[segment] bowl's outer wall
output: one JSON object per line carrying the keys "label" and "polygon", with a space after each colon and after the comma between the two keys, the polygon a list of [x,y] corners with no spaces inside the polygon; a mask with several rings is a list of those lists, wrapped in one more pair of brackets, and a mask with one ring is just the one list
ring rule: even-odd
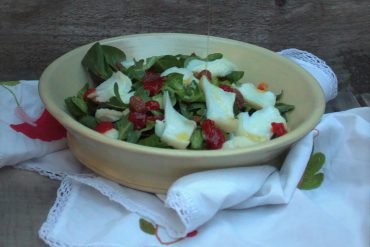
{"label": "bowl's outer wall", "polygon": [[277,94],[283,91],[282,102],[295,105],[296,109],[288,115],[288,126],[291,132],[285,136],[264,144],[251,148],[226,152],[165,150],[145,147],[111,140],[81,125],[70,116],[64,105],[64,99],[69,96],[73,96],[86,82],[86,75],[81,65],[82,58],[91,44],[76,49],[66,54],[55,61],[45,70],[40,80],[40,95],[49,111],[67,128],[70,134],[68,139],[71,150],[80,161],[97,172],[116,181],[135,188],[156,192],[164,192],[173,181],[179,177],[197,170],[256,164],[272,159],[308,132],[316,125],[324,111],[325,104],[323,94],[317,82],[306,72],[298,66],[273,52],[253,45],[226,39],[196,35],[176,34],[146,34],[121,37],[105,40],[100,43],[112,45],[124,50],[128,58],[144,58],[155,55],[176,54],[189,54],[193,52],[201,56],[206,56],[208,43],[208,53],[219,52],[237,65],[239,70],[246,71],[242,81],[255,83],[266,82],[270,90]]}

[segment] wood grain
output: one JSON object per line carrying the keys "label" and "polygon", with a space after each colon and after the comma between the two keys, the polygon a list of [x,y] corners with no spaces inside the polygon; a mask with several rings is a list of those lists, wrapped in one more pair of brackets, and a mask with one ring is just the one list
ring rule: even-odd
{"label": "wood grain", "polygon": [[56,197],[56,192],[60,182],[39,175],[33,172],[24,171],[11,168],[1,168],[0,173],[0,247],[26,247],[47,246],[38,237],[38,231],[42,224],[46,219],[47,214],[53,203]]}
{"label": "wood grain", "polygon": [[181,1],[169,0],[154,0],[128,1],[112,0],[100,1],[20,0],[1,0],[0,5],[0,62],[1,79],[37,79],[45,67],[56,58],[66,52],[83,44],[109,37],[128,34],[152,32],[179,32],[203,34],[207,33],[208,14],[211,18],[210,34],[249,42],[274,50],[294,47],[312,52],[325,60],[334,70],[338,76],[341,91],[352,91],[355,95],[370,91],[370,2],[366,0],[345,1],[339,0],[313,0],[309,1],[287,0],[283,6],[279,7],[274,0],[258,1],[220,1],[212,0],[210,11],[206,1],[185,0]]}

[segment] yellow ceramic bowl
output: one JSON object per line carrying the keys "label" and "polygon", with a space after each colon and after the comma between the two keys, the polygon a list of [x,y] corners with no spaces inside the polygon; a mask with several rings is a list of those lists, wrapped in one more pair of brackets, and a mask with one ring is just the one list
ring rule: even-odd
{"label": "yellow ceramic bowl", "polygon": [[209,53],[220,52],[237,65],[239,70],[246,71],[242,81],[256,83],[267,82],[270,90],[276,93],[284,92],[282,101],[296,106],[295,110],[288,115],[288,127],[290,132],[284,136],[256,146],[236,150],[196,151],[153,148],[111,139],[100,134],[84,126],[72,118],[66,109],[64,102],[66,97],[75,95],[80,88],[86,83],[86,75],[80,62],[92,43],[73,50],[62,56],[49,65],[43,73],[40,80],[39,90],[42,99],[50,113],[68,130],[68,142],[70,149],[77,159],[97,173],[124,185],[141,190],[153,192],[165,192],[176,179],[184,175],[201,170],[240,166],[245,166],[262,164],[275,158],[310,131],[318,122],[324,111],[325,105],[324,97],[320,87],[313,77],[297,65],[285,58],[269,50],[242,42],[222,38],[188,34],[158,33],[125,36],[102,40],[101,44],[108,44],[122,49],[128,57],[143,58],[155,55],[174,54],[189,54],[193,52],[204,57],[207,53],[207,43]]}

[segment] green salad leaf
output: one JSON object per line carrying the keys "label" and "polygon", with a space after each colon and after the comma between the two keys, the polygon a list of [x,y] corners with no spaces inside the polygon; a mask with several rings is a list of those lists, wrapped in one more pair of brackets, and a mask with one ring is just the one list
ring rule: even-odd
{"label": "green salad leaf", "polygon": [[325,163],[325,156],[323,153],[320,152],[312,154],[306,168],[300,183],[299,182],[298,188],[304,190],[309,190],[314,189],[320,186],[324,179],[324,174],[319,172]]}
{"label": "green salad leaf", "polygon": [[80,123],[91,129],[95,129],[95,128],[97,124],[97,122],[94,116],[86,115],[84,116],[82,116],[79,120]]}
{"label": "green salad leaf", "polygon": [[166,143],[162,142],[158,136],[154,135],[151,135],[147,137],[140,140],[139,140],[138,144],[146,146],[162,148],[169,148],[169,147]]}
{"label": "green salad leaf", "polygon": [[127,139],[128,135],[129,132],[133,131],[133,127],[134,127],[132,123],[128,120],[128,116],[123,116],[120,120],[115,123],[115,128],[118,130],[119,134],[118,138],[119,140],[123,140]]}
{"label": "green salad leaf", "polygon": [[73,96],[65,99],[65,103],[68,111],[72,114],[72,116],[78,119],[78,118],[88,114],[88,106],[86,102],[82,99],[78,97],[74,96]]}
{"label": "green salad leaf", "polygon": [[230,84],[234,83],[240,80],[244,75],[244,71],[233,71],[229,74],[227,75],[222,79],[229,81]]}
{"label": "green salad leaf", "polygon": [[212,53],[214,54],[210,54],[203,60],[208,61],[213,61],[219,59],[220,59],[224,56],[220,53]]}
{"label": "green salad leaf", "polygon": [[166,55],[164,56],[158,57],[156,61],[154,63],[152,60],[153,65],[149,68],[151,72],[161,73],[167,69],[173,67],[180,67],[181,65],[181,63],[176,56],[170,55]]}
{"label": "green salad leaf", "polygon": [[140,218],[139,223],[140,229],[144,232],[151,235],[155,235],[155,226],[151,223],[142,218]]}
{"label": "green salad leaf", "polygon": [[203,137],[202,130],[199,128],[197,128],[193,133],[190,140],[190,148],[194,150],[199,150],[203,149],[204,138]]}
{"label": "green salad leaf", "polygon": [[202,91],[197,83],[193,81],[189,85],[185,86],[183,84],[183,75],[178,73],[172,73],[167,76],[167,77],[164,83],[163,88],[164,91],[168,91],[173,93],[176,94],[179,100],[182,101],[190,103],[193,102],[203,102],[205,101],[205,97],[203,91]]}
{"label": "green salad leaf", "polygon": [[97,42],[88,50],[82,61],[82,64],[87,71],[95,77],[102,81],[106,80],[111,76],[113,72],[111,67],[106,63],[104,50],[103,49],[99,42]]}
{"label": "green salad leaf", "polygon": [[121,66],[121,62],[125,60],[126,58],[126,57],[125,53],[121,50],[115,47],[106,45],[101,45],[103,52],[106,65],[110,66],[114,71],[118,71]]}
{"label": "green salad leaf", "polygon": [[144,76],[145,72],[144,60],[142,59],[138,61],[135,61],[135,64],[131,66],[127,69],[125,68],[121,68],[121,71],[125,74],[132,80],[140,81],[143,76]]}

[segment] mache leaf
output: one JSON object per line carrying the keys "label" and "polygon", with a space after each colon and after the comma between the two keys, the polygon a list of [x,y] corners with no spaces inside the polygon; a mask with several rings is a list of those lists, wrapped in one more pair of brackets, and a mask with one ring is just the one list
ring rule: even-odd
{"label": "mache leaf", "polygon": [[299,187],[297,188],[304,190],[309,190],[317,188],[321,185],[324,179],[324,175],[323,173],[319,173],[314,175],[313,176],[305,177],[299,185]]}
{"label": "mache leaf", "polygon": [[150,68],[150,72],[151,71],[158,73],[161,73],[167,69],[173,67],[180,67],[181,65],[181,64],[177,57],[172,55],[164,55],[166,56],[159,57]]}
{"label": "mache leaf", "polygon": [[229,84],[231,84],[236,82],[240,80],[244,75],[244,71],[232,71],[231,73],[227,75],[222,79],[227,80],[231,83]]}
{"label": "mache leaf", "polygon": [[97,125],[97,121],[96,121],[95,117],[88,115],[84,115],[86,116],[82,116],[79,120],[80,123],[91,129],[95,129],[96,125]]}
{"label": "mache leaf", "polygon": [[161,141],[159,137],[154,134],[153,134],[148,137],[141,139],[138,143],[138,144],[146,146],[162,148],[167,148],[168,146],[167,144]]}
{"label": "mache leaf", "polygon": [[98,42],[91,46],[91,47],[87,52],[81,62],[84,68],[90,73],[94,75],[94,77],[99,78],[101,82],[102,81],[106,80],[111,76],[113,72],[111,68],[107,65],[103,48],[102,47],[99,42]]}
{"label": "mache leaf", "polygon": [[212,53],[214,54],[210,54],[203,60],[208,61],[213,61],[219,59],[220,59],[224,56],[220,53]]}
{"label": "mache leaf", "polygon": [[122,118],[115,123],[115,128],[118,130],[119,134],[118,139],[121,140],[125,140],[127,137],[129,132],[132,131],[133,131],[133,126],[132,122],[129,121],[127,116],[123,116]]}
{"label": "mache leaf", "polygon": [[319,171],[323,166],[325,162],[325,156],[323,153],[319,152],[312,154],[307,165],[305,172],[305,174],[313,175]]}
{"label": "mache leaf", "polygon": [[132,130],[134,131],[130,131],[127,133],[127,137],[126,141],[132,143],[137,143],[140,138],[140,137],[142,133],[143,132],[136,130]]}
{"label": "mache leaf", "polygon": [[275,109],[276,108],[279,110],[280,114],[284,114],[291,111],[295,109],[295,106],[293,105],[286,104],[281,102],[277,102],[275,105]]}
{"label": "mache leaf", "polygon": [[120,67],[122,60],[123,62],[126,58],[126,57],[125,53],[121,50],[115,47],[106,45],[103,45],[101,46],[103,51],[106,64],[108,65],[116,71],[118,71],[121,66]]}
{"label": "mache leaf", "polygon": [[190,140],[190,148],[194,150],[199,150],[203,149],[203,143],[204,141],[202,131],[201,129],[197,128],[193,133]]}
{"label": "mache leaf", "polygon": [[142,218],[139,221],[140,229],[144,232],[151,235],[155,235],[155,228],[153,224],[148,221],[147,221]]}

